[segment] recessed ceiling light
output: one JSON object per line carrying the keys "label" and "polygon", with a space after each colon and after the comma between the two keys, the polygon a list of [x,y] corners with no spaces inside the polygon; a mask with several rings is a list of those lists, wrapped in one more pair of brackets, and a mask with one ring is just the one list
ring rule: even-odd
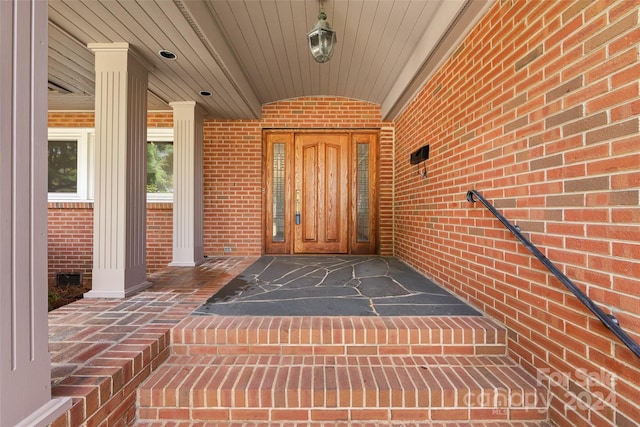
{"label": "recessed ceiling light", "polygon": [[162,58],[170,60],[174,60],[177,58],[176,54],[168,50],[160,50],[158,53]]}
{"label": "recessed ceiling light", "polygon": [[202,96],[203,96],[207,97],[212,95],[213,94],[209,91],[205,90],[202,90],[198,93]]}

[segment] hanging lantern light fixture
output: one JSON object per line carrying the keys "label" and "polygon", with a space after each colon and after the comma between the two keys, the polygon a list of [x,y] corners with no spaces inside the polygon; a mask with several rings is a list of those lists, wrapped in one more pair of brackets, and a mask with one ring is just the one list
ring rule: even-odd
{"label": "hanging lantern light fixture", "polygon": [[308,38],[310,51],[315,61],[322,63],[327,62],[332,56],[334,47],[337,41],[336,33],[334,31],[326,20],[327,16],[323,7],[323,0],[320,0],[320,8],[318,16],[318,20],[314,25],[312,29],[308,34]]}

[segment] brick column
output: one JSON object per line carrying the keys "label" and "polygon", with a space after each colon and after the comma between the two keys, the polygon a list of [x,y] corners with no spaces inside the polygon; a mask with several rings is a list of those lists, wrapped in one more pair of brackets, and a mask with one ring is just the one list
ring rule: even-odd
{"label": "brick column", "polygon": [[95,124],[96,129],[95,144],[94,235],[93,268],[92,289],[85,297],[123,298],[150,286],[146,279],[146,142],[147,86],[148,72],[142,62],[132,51],[127,43],[96,44],[87,46],[95,52],[96,92]]}
{"label": "brick column", "polygon": [[173,259],[170,266],[196,266],[204,261],[203,236],[203,115],[194,100],[184,102],[174,102],[170,104],[173,108],[174,126],[174,189],[173,212]]}
{"label": "brick column", "polygon": [[0,49],[3,59],[0,63],[0,426],[39,426],[51,423],[70,406],[70,399],[51,399],[51,372],[48,345],[47,286],[47,39],[47,2],[29,0],[0,1]]}

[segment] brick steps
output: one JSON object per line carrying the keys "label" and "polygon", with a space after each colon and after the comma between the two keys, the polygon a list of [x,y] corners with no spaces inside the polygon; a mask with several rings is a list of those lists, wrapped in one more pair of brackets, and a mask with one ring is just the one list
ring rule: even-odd
{"label": "brick steps", "polygon": [[201,354],[270,354],[293,355],[364,355],[387,354],[431,355],[439,354],[456,355],[490,354],[495,355],[506,355],[506,329],[490,319],[470,316],[462,317],[234,317],[200,316],[186,319],[172,331],[172,349],[174,354],[196,355]]}
{"label": "brick steps", "polygon": [[139,419],[247,421],[258,419],[280,421],[326,421],[359,420],[366,421],[534,419],[544,414],[545,390],[509,358],[502,356],[469,357],[393,356],[173,356],[139,389]]}
{"label": "brick steps", "polygon": [[187,318],[172,331],[172,356],[142,384],[138,391],[138,426],[189,426],[196,421],[225,424],[260,422],[264,425],[363,425],[412,425],[407,423],[470,421],[491,421],[510,426],[510,421],[534,420],[533,426],[546,419],[546,390],[506,355],[506,332],[504,327],[484,317],[411,318],[407,317],[368,318],[350,317],[314,318],[292,317],[204,317]]}

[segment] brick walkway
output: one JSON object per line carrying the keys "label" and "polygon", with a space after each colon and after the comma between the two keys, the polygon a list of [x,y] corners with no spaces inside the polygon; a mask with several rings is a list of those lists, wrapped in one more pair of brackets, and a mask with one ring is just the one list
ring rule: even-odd
{"label": "brick walkway", "polygon": [[49,346],[52,364],[52,393],[54,397],[68,396],[73,398],[73,407],[54,423],[54,427],[87,425],[104,426],[120,425],[121,419],[129,426],[135,418],[136,387],[161,363],[169,356],[170,330],[192,312],[230,280],[254,262],[257,258],[212,258],[197,268],[173,267],[148,277],[155,284],[145,291],[122,300],[83,299],[55,310],[49,313]]}

